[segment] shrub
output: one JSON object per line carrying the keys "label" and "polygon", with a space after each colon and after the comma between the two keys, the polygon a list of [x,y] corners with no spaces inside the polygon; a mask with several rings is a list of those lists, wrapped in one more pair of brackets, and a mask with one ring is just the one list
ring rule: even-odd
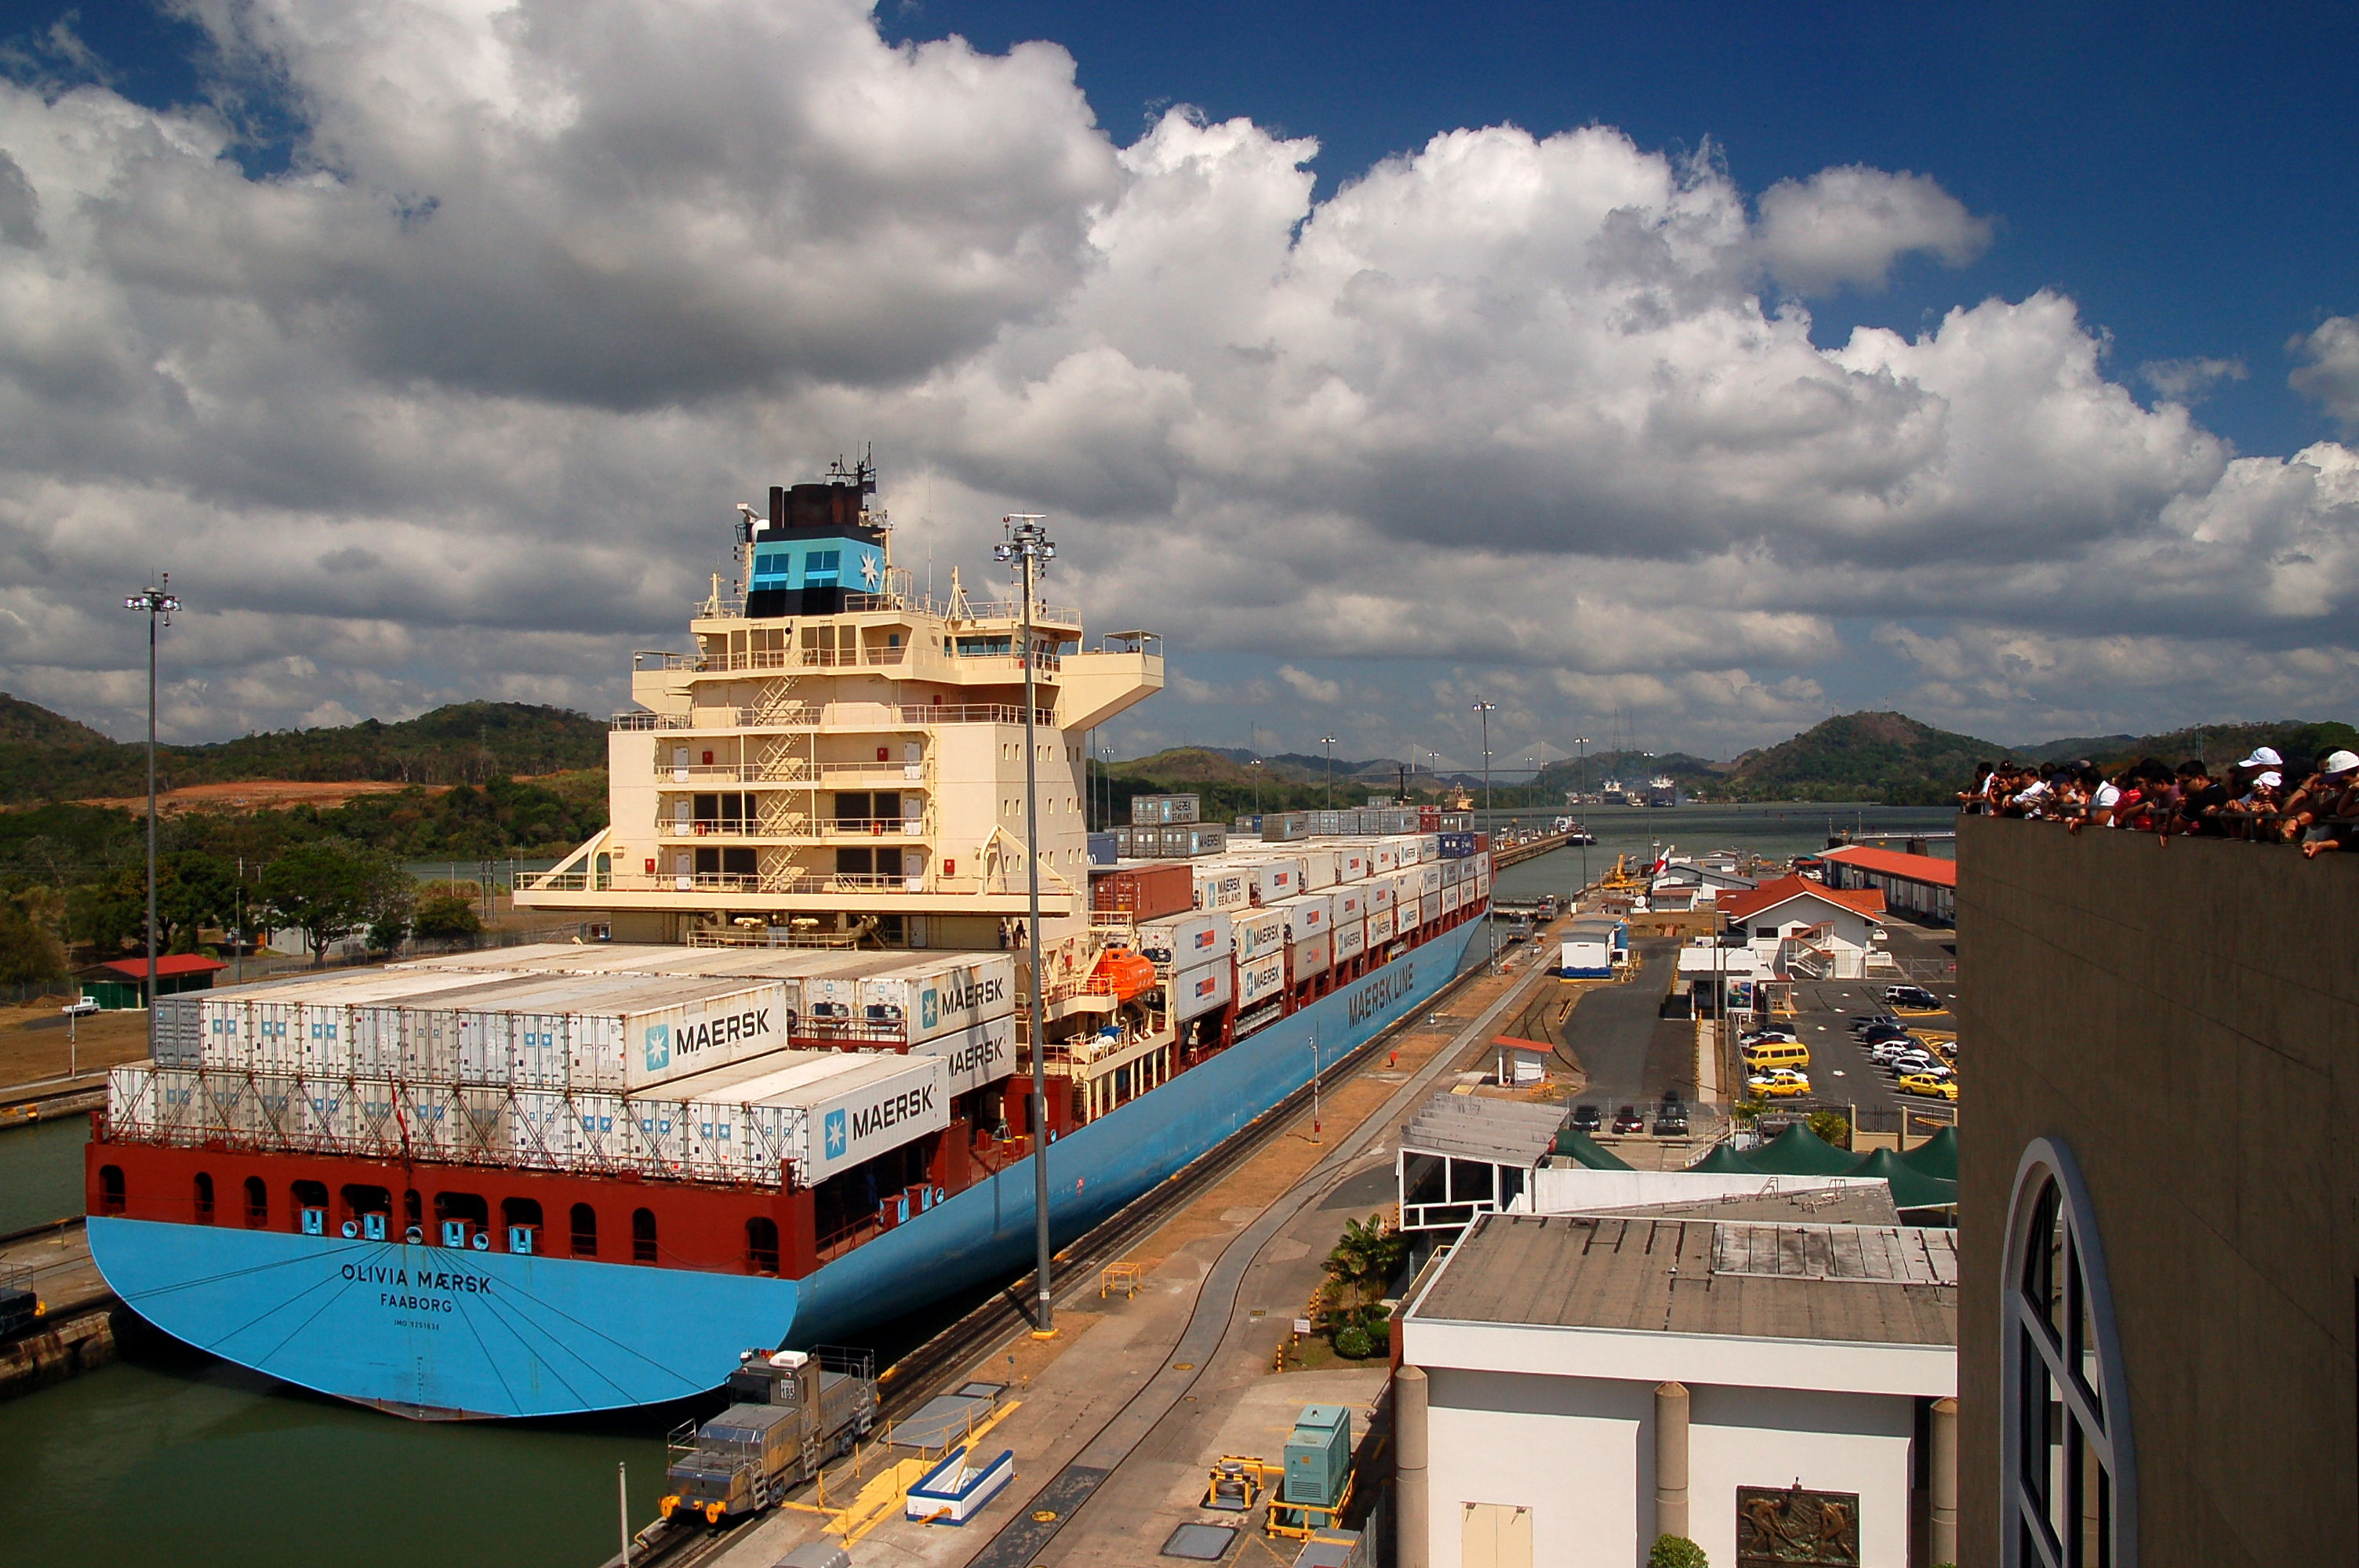
{"label": "shrub", "polygon": [[1687,1538],[1665,1534],[1658,1537],[1651,1546],[1647,1560],[1647,1568],[1709,1568],[1708,1558],[1701,1547]]}
{"label": "shrub", "polygon": [[411,927],[418,937],[433,940],[465,939],[478,935],[484,928],[472,901],[440,891],[424,894],[419,898]]}
{"label": "shrub", "polygon": [[1821,1108],[1811,1113],[1806,1121],[1810,1130],[1824,1141],[1838,1148],[1849,1150],[1852,1130],[1849,1121],[1842,1113],[1830,1109]]}
{"label": "shrub", "polygon": [[1367,1329],[1356,1324],[1352,1324],[1340,1330],[1334,1337],[1333,1346],[1338,1355],[1350,1359],[1364,1359],[1374,1352],[1374,1345]]}

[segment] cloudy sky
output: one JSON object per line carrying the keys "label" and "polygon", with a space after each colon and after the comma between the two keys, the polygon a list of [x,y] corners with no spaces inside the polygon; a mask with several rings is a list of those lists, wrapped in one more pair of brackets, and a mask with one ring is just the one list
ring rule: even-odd
{"label": "cloudy sky", "polygon": [[141,630],[120,596],[165,569],[190,608],[168,635],[164,730],[191,741],[498,697],[612,711],[631,648],[679,646],[690,594],[726,560],[734,504],[874,441],[903,563],[979,583],[1001,513],[1044,511],[1060,546],[1054,597],[1169,640],[1173,687],[1111,737],[1125,754],[1176,741],[1472,758],[1470,703],[1490,698],[1497,752],[1552,755],[1616,725],[1649,746],[1726,756],[1843,710],[1885,706],[2004,741],[2249,717],[2352,717],[2359,690],[2359,198],[2352,178],[2354,8],[2089,5],[2028,23],[2000,9],[1828,5],[1773,33],[1755,6],[857,4],[845,0],[200,0],[70,8],[21,1],[0,11],[0,687],[129,736],[142,723]]}

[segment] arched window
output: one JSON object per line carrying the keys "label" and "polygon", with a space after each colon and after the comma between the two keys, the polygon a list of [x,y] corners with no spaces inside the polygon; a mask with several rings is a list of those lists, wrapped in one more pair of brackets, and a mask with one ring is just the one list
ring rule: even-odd
{"label": "arched window", "polygon": [[266,1184],[260,1176],[249,1176],[244,1180],[245,1209],[245,1223],[248,1228],[266,1228],[268,1222],[268,1199]]}
{"label": "arched window", "polygon": [[212,1178],[209,1173],[200,1172],[194,1175],[194,1196],[193,1216],[197,1223],[209,1225],[213,1223],[215,1207],[215,1191]]}
{"label": "arched window", "polygon": [[100,1209],[103,1214],[119,1215],[125,1212],[126,1206],[126,1188],[125,1173],[119,1166],[106,1165],[100,1169]]}
{"label": "arched window", "polygon": [[2021,1159],[2010,1208],[2003,1314],[2004,1561],[2007,1568],[2131,1568],[2135,1562],[2136,1498],[2126,1393],[2094,1216],[2068,1151],[2045,1139],[2033,1141]]}
{"label": "arched window", "polygon": [[745,1222],[745,1260],[748,1272],[774,1276],[778,1272],[779,1252],[777,1226],[772,1218],[757,1216]]}
{"label": "arched window", "polygon": [[577,1203],[571,1208],[571,1242],[572,1257],[581,1258],[595,1258],[598,1249],[598,1227],[596,1211],[590,1204]]}
{"label": "arched window", "polygon": [[656,1217],[649,1209],[640,1208],[634,1211],[632,1218],[633,1261],[639,1263],[654,1263],[658,1261],[658,1237]]}

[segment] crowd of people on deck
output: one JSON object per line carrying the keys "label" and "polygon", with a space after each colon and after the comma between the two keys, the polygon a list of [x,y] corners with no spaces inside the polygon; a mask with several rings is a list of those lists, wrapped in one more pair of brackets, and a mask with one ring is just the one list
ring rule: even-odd
{"label": "crowd of people on deck", "polygon": [[2359,753],[2341,749],[2318,758],[2284,756],[2265,745],[2223,770],[2197,758],[2173,765],[2148,756],[2107,774],[2086,760],[2025,765],[2010,761],[1978,762],[1974,785],[1958,795],[1962,808],[1970,813],[2062,821],[2071,833],[2092,827],[2151,832],[2161,837],[2200,836],[2299,845],[2305,857],[2359,849]]}

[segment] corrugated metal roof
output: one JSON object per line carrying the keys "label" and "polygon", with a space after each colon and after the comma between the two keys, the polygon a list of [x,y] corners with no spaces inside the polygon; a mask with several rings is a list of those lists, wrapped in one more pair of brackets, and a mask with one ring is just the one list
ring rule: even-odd
{"label": "corrugated metal roof", "polygon": [[1402,1151],[1532,1168],[1550,1152],[1555,1136],[1570,1113],[1561,1106],[1440,1093],[1429,1099],[1403,1129]]}
{"label": "corrugated metal roof", "polygon": [[1957,862],[1936,857],[1891,851],[1870,846],[1852,846],[1824,852],[1820,859],[1851,865],[1859,869],[1935,886],[1953,888],[1957,885]]}
{"label": "corrugated metal roof", "polygon": [[[1492,1215],[1482,1218],[1451,1256],[1408,1315],[1424,1320],[1614,1329],[1875,1344],[1954,1346],[1958,1340],[1953,1233],[1925,1233],[1901,1227],[1863,1227],[1850,1242],[1794,1240],[1795,1271],[1784,1271],[1783,1232],[1827,1233],[1846,1227],[1722,1225],[1708,1220],[1597,1216]],[[1777,1267],[1723,1271],[1715,1267],[1723,1230],[1745,1233],[1739,1249],[1745,1262]],[[1812,1260],[1828,1260],[1827,1268],[1810,1272]],[[1946,1276],[1939,1260],[1949,1247]]]}

